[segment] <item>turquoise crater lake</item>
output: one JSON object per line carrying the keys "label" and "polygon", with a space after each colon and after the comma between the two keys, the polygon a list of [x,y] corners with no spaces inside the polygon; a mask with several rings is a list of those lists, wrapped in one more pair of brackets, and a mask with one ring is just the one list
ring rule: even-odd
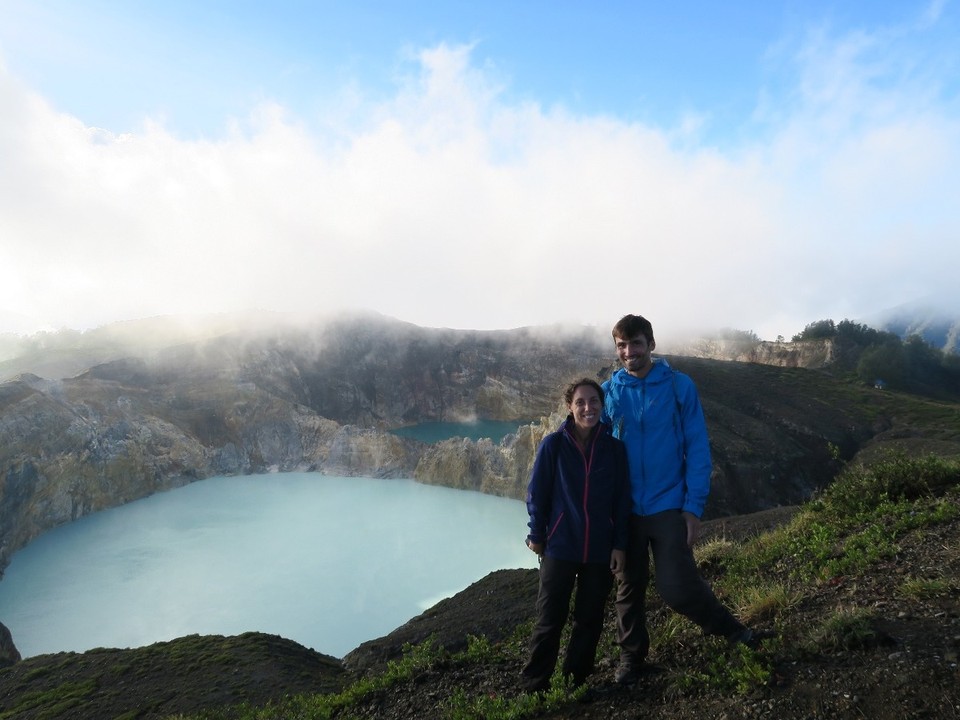
{"label": "turquoise crater lake", "polygon": [[196,633],[232,635],[252,630],[279,635],[339,658],[365,641],[383,636],[441,600],[497,569],[536,567],[536,558],[524,546],[527,516],[523,502],[402,480],[330,477],[312,473],[284,473],[257,476],[212,478],[88,516],[46,533],[15,554],[0,584],[0,619],[11,631],[22,656],[105,647],[135,647]]}
{"label": "turquoise crater lake", "polygon": [[472,422],[453,422],[443,421],[419,423],[415,425],[399,428],[392,431],[396,435],[415,439],[427,443],[436,443],[456,437],[477,440],[488,437],[493,443],[499,443],[506,435],[515,433],[520,425],[526,424],[525,422],[484,420],[480,419]]}

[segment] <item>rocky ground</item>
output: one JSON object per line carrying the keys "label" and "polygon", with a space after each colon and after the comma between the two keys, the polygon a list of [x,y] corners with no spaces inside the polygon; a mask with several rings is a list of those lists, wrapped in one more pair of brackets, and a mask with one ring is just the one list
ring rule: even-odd
{"label": "rocky ground", "polygon": [[[677,679],[704,670],[711,657],[718,657],[718,644],[687,629],[655,646],[652,671],[634,688],[619,688],[613,681],[616,660],[611,609],[597,673],[590,679],[587,697],[538,716],[542,718],[626,720],[636,718],[669,720],[761,718],[800,720],[819,718],[873,718],[879,720],[960,717],[960,519],[916,531],[902,542],[900,556],[882,562],[865,576],[837,578],[822,585],[789,610],[791,631],[764,642],[756,657],[773,667],[772,682],[745,695],[694,683],[685,687]],[[484,635],[494,642],[517,642],[515,629],[531,620],[536,589],[536,571],[516,570],[496,572],[380,639],[363,645],[340,662],[282,639],[253,633],[233,638],[191,637],[134,650],[104,650],[33,657],[0,671],[0,718],[47,719],[157,718],[244,702],[262,704],[293,693],[333,691],[397,658],[404,644],[431,637],[454,653],[465,648],[468,634]],[[451,717],[452,700],[458,696],[514,699],[518,694],[520,658],[476,663],[451,658],[389,688],[372,694],[340,716],[358,719],[413,720]],[[840,607],[871,610],[870,629],[860,641],[800,653],[797,629],[817,626]],[[707,536],[737,538],[780,523],[792,513],[790,509],[710,522]],[[906,597],[895,591],[906,577],[941,580],[942,593]],[[668,625],[671,615],[654,595],[650,601],[651,627]]]}

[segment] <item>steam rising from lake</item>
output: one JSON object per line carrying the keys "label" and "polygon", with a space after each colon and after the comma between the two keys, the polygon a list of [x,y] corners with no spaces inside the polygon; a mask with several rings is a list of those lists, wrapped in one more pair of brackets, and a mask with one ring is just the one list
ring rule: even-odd
{"label": "steam rising from lake", "polygon": [[401,480],[326,477],[310,472],[210,479],[95,514],[49,532],[15,554],[0,585],[0,618],[10,629],[22,656],[105,647],[135,647],[194,633],[232,635],[252,630],[277,634],[339,658],[366,640],[383,636],[448,595],[452,595],[497,568],[535,567],[535,557],[525,548],[526,512],[523,502]]}

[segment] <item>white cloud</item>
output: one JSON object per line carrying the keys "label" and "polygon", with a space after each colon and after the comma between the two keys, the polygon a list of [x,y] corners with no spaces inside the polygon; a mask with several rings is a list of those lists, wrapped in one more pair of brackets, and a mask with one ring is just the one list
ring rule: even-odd
{"label": "white cloud", "polygon": [[343,116],[319,124],[268,102],[213,140],[181,140],[153,121],[135,133],[117,136],[60,113],[0,69],[0,158],[0,265],[6,270],[0,292],[0,330],[53,326],[86,327],[124,318],[248,308],[294,310],[367,307],[422,325],[488,328],[571,321],[609,325],[626,311],[647,314],[663,338],[680,329],[723,326],[754,330],[766,337],[792,334],[814,319],[864,316],[950,283],[960,262],[955,188],[960,186],[960,136],[954,99],[945,104],[916,73],[898,83],[900,64],[884,65],[884,39],[862,35],[834,40],[821,33],[799,51],[799,79],[791,103],[764,114],[766,125],[753,143],[733,149],[696,145],[694,125],[660,129],[607,117],[574,116],[560,108],[506,104],[495,75],[473,67],[469,48],[440,46],[421,52],[419,73],[402,84],[392,100],[370,109],[353,87],[349,115],[363,122],[347,127]]}

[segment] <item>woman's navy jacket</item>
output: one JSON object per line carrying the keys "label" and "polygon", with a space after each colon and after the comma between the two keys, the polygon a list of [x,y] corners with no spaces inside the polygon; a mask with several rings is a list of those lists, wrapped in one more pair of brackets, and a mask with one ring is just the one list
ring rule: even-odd
{"label": "woman's navy jacket", "polygon": [[527,505],[529,516],[529,542],[545,544],[545,554],[553,558],[578,563],[609,563],[612,549],[626,550],[628,521],[631,506],[629,476],[625,446],[611,435],[609,425],[599,423],[584,453],[572,437],[573,417],[569,416],[560,430],[546,436],[538,448],[527,492]]}

